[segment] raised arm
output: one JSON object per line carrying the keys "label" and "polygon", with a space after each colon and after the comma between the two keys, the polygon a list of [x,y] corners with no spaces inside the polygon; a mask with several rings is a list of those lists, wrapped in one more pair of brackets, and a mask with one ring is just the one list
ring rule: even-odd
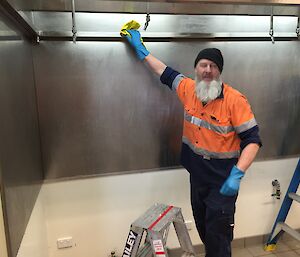
{"label": "raised arm", "polygon": [[142,60],[149,67],[152,72],[159,76],[161,76],[163,72],[167,66],[162,62],[158,59],[152,55],[150,53],[146,48],[140,35],[139,31],[135,30],[127,30],[127,32],[131,35],[126,35],[127,40],[134,49],[137,55],[138,59]]}
{"label": "raised arm", "polygon": [[159,76],[161,76],[164,71],[165,70],[167,66],[161,61],[149,53],[150,54],[145,57],[144,61],[153,73],[154,73]]}

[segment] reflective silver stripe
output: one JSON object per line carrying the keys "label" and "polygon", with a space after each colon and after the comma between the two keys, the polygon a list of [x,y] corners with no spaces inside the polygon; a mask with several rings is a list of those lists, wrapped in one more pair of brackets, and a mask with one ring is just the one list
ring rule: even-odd
{"label": "reflective silver stripe", "polygon": [[172,86],[172,90],[175,90],[176,92],[178,85],[179,87],[179,85],[181,81],[185,76],[182,74],[178,74],[173,81]]}
{"label": "reflective silver stripe", "polygon": [[197,126],[206,128],[207,129],[211,130],[215,132],[217,132],[221,134],[226,134],[235,130],[234,129],[232,126],[220,126],[214,125],[206,121],[196,117],[190,115],[185,112],[184,116],[186,121],[187,121]]}
{"label": "reflective silver stripe", "polygon": [[182,142],[188,145],[191,150],[196,154],[201,155],[204,157],[206,157],[218,159],[223,159],[238,158],[240,155],[240,151],[226,152],[211,152],[207,150],[200,148],[197,147],[190,142],[187,138],[183,136],[182,138]]}
{"label": "reflective silver stripe", "polygon": [[257,123],[255,119],[256,118],[251,119],[250,121],[246,122],[239,126],[235,127],[234,127],[236,132],[239,133],[241,133],[257,125]]}

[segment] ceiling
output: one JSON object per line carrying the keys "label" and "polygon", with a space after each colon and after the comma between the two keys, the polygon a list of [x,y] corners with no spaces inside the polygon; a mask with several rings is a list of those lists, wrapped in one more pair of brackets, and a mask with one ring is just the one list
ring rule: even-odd
{"label": "ceiling", "polygon": [[[198,0],[179,1],[173,0],[123,1],[77,0],[3,0],[1,1],[11,8],[10,12],[22,29],[25,25],[29,37],[45,40],[79,38],[83,40],[106,40],[115,39],[120,40],[119,29],[124,23],[134,18],[143,26],[148,12],[151,16],[150,28],[143,34],[147,38],[162,40],[189,38],[204,39],[214,39],[221,40],[225,38],[235,40],[239,38],[245,40],[256,38],[260,39],[269,40],[272,21],[269,16],[274,15],[274,36],[283,40],[299,39],[299,33],[296,33],[296,28],[299,27],[300,5],[299,0],[241,0],[237,1],[223,0],[204,1]],[[75,10],[72,16],[72,6]],[[72,27],[77,28],[73,31]]]}

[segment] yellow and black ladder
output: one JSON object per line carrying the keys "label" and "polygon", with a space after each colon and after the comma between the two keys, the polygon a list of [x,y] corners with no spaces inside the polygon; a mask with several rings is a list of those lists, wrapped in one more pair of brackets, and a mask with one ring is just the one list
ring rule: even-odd
{"label": "yellow and black ladder", "polygon": [[295,239],[300,240],[300,233],[293,229],[285,223],[288,214],[293,201],[300,203],[300,195],[296,194],[299,186],[300,180],[300,160],[299,160],[293,176],[289,186],[287,192],[283,201],[271,233],[265,246],[265,250],[267,251],[271,251],[275,250],[277,242],[282,234],[285,232],[294,237]]}
{"label": "yellow and black ladder", "polygon": [[[163,257],[168,257],[166,246],[167,238],[170,226],[173,223],[180,245],[186,257],[187,256],[195,256],[195,255],[191,240],[185,223],[180,208],[169,205],[161,204],[155,204],[147,210],[147,211],[131,224],[130,230],[127,238],[124,251],[122,257],[144,257],[148,256]],[[144,237],[144,244],[140,247],[140,244]]]}

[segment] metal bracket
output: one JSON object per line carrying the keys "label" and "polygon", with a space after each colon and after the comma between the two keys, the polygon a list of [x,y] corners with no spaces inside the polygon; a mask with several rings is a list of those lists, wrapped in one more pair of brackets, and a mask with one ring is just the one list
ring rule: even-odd
{"label": "metal bracket", "polygon": [[271,10],[270,23],[270,29],[269,34],[271,38],[273,45],[275,42],[274,38],[273,34],[274,36],[273,23],[273,6],[271,6]]}
{"label": "metal bracket", "polygon": [[75,0],[72,0],[72,24],[73,42],[76,43],[77,33],[76,23],[75,12]]}
{"label": "metal bracket", "polygon": [[150,20],[149,6],[149,2],[147,2],[147,10],[146,21],[144,27],[145,32],[149,24]]}
{"label": "metal bracket", "polygon": [[299,15],[297,23],[296,34],[299,40],[300,38],[300,17]]}
{"label": "metal bracket", "polygon": [[278,180],[276,179],[272,181],[273,190],[273,194],[270,196],[274,196],[277,198],[275,199],[280,199],[281,192],[280,188],[280,184]]}

